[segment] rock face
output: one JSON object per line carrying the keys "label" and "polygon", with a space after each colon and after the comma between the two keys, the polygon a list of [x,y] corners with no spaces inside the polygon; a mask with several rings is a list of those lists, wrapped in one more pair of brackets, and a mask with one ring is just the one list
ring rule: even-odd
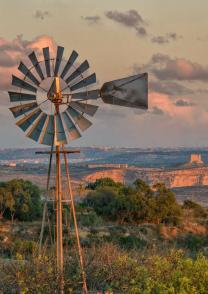
{"label": "rock face", "polygon": [[201,154],[191,154],[190,164],[202,164],[205,162],[202,161]]}
{"label": "rock face", "polygon": [[96,181],[96,180],[101,178],[105,178],[107,177],[112,179],[116,182],[120,182],[123,183],[125,179],[125,169],[114,169],[110,170],[104,170],[92,173],[88,175],[83,179],[88,182],[92,182]]}
{"label": "rock face", "polygon": [[108,169],[100,171],[87,175],[84,179],[85,181],[90,182],[100,178],[109,177],[116,181],[121,182],[131,183],[139,178],[142,179],[152,185],[156,183],[161,182],[165,183],[169,188],[183,187],[203,185],[208,185],[208,167],[200,167],[172,170],[157,169],[143,168],[129,167],[125,169]]}

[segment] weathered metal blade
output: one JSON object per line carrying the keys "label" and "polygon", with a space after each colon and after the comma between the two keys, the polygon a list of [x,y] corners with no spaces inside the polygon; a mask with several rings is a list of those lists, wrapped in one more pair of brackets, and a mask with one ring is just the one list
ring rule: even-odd
{"label": "weathered metal blade", "polygon": [[58,74],[59,68],[61,63],[64,50],[64,47],[58,46],[57,48],[56,63],[55,62],[54,76],[57,76]]}
{"label": "weathered metal blade", "polygon": [[13,107],[9,108],[9,109],[12,113],[15,118],[20,116],[32,110],[38,106],[36,102],[33,102],[31,103],[20,105]]}
{"label": "weathered metal blade", "polygon": [[89,64],[87,60],[85,60],[70,76],[64,81],[68,84],[73,80],[79,76],[83,73],[89,68]]}
{"label": "weathered metal blade", "polygon": [[78,56],[78,53],[77,52],[73,50],[63,70],[61,74],[61,78],[64,79],[65,76],[68,72],[70,68],[71,68]]}
{"label": "weathered metal blade", "polygon": [[27,77],[37,86],[39,86],[40,83],[37,79],[33,74],[27,67],[23,62],[20,62],[18,69],[21,72]]}
{"label": "weathered metal blade", "polygon": [[69,105],[74,109],[75,109],[83,113],[85,113],[91,116],[93,116],[97,110],[98,108],[98,106],[90,104],[78,102],[71,101]]}
{"label": "weathered metal blade", "polygon": [[10,102],[26,101],[35,100],[36,100],[36,95],[35,95],[24,93],[15,92],[9,91],[8,93],[10,98]]}
{"label": "weathered metal blade", "polygon": [[41,79],[42,81],[44,78],[44,74],[43,76],[42,70],[36,56],[35,52],[33,51],[32,53],[28,55],[29,58],[33,65],[36,70],[37,73]]}
{"label": "weathered metal blade", "polygon": [[123,106],[137,108],[148,109],[148,73],[143,73],[145,74],[140,74],[125,78],[108,82],[103,85],[101,89],[100,94],[102,99],[105,103]]}
{"label": "weathered metal blade", "polygon": [[37,142],[39,138],[41,133],[47,117],[48,116],[44,113],[42,113],[39,119],[35,123],[27,134],[27,138],[28,137]]}
{"label": "weathered metal blade", "polygon": [[71,98],[74,99],[88,100],[93,99],[98,99],[100,96],[100,90],[96,89],[98,90],[94,90],[82,92],[75,93],[71,95]]}
{"label": "weathered metal blade", "polygon": [[41,135],[40,143],[43,144],[52,146],[51,145],[53,144],[54,140],[54,115],[47,115],[47,119],[45,125],[45,126]]}
{"label": "weathered metal blade", "polygon": [[43,53],[45,64],[46,71],[47,77],[51,77],[50,64],[50,56],[49,47],[45,47],[44,49],[43,47]]}
{"label": "weathered metal blade", "polygon": [[66,111],[67,111],[70,116],[74,121],[77,126],[83,131],[90,127],[93,124],[88,120],[81,114],[77,111],[71,107],[69,106]]}
{"label": "weathered metal blade", "polygon": [[33,112],[32,112],[24,117],[15,124],[20,127],[23,131],[26,131],[32,124],[35,120],[41,113],[42,112],[40,108],[35,109]]}
{"label": "weathered metal blade", "polygon": [[76,90],[87,86],[92,84],[96,82],[96,76],[94,72],[93,74],[85,78],[79,82],[71,86],[70,87],[71,91],[75,91]]}
{"label": "weathered metal blade", "polygon": [[13,75],[12,76],[12,85],[19,87],[24,89],[35,93],[37,92],[37,88],[36,88],[23,80]]}
{"label": "weathered metal blade", "polygon": [[54,117],[56,117],[56,129],[57,133],[56,140],[58,143],[67,143],[67,141],[64,128],[63,125],[60,113]]}
{"label": "weathered metal blade", "polygon": [[80,133],[71,119],[68,115],[67,112],[63,112],[62,115],[63,118],[68,131],[69,138],[72,140],[73,140],[77,139],[81,137],[81,134]]}

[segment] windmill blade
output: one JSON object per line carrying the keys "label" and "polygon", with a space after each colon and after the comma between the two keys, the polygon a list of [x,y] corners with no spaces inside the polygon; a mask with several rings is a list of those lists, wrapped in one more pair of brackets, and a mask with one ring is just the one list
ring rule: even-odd
{"label": "windmill blade", "polygon": [[16,92],[9,91],[8,93],[10,98],[10,102],[16,102],[25,101],[36,100],[36,95],[29,94]]}
{"label": "windmill blade", "polygon": [[81,137],[81,134],[80,133],[71,119],[68,115],[67,112],[63,112],[62,115],[63,118],[68,131],[68,134],[71,140],[73,140],[77,139]]}
{"label": "windmill blade", "polygon": [[87,86],[92,84],[96,82],[96,76],[94,72],[93,74],[85,78],[79,82],[71,86],[70,87],[71,91],[73,91]]}
{"label": "windmill blade", "polygon": [[42,113],[39,119],[35,123],[27,134],[27,138],[28,137],[37,142],[39,138],[42,131],[42,129],[45,123],[47,116],[45,113]]}
{"label": "windmill blade", "polygon": [[81,130],[83,131],[90,127],[93,124],[88,120],[81,114],[77,111],[71,107],[69,106],[66,111],[67,111],[70,116],[71,117],[72,117],[75,123],[80,129]]}
{"label": "windmill blade", "polygon": [[137,108],[148,109],[148,73],[143,73],[145,74],[140,74],[125,78],[108,82],[103,85],[100,92],[102,100],[106,103],[111,104],[130,107]]}
{"label": "windmill blade", "polygon": [[73,50],[63,70],[61,74],[61,78],[64,79],[65,76],[68,72],[70,68],[71,68],[78,56],[78,53],[77,52]]}
{"label": "windmill blade", "polygon": [[29,58],[33,65],[36,70],[37,73],[41,79],[42,81],[44,78],[44,74],[43,76],[42,70],[36,56],[35,52],[33,51],[32,53],[28,55]]}
{"label": "windmill blade", "polygon": [[51,77],[50,64],[50,58],[49,47],[45,47],[44,49],[43,47],[43,53],[45,65],[47,77]]}
{"label": "windmill blade", "polygon": [[40,142],[42,144],[49,145],[51,146],[53,144],[54,140],[54,115],[47,115],[47,118],[44,129],[43,130],[41,135]]}
{"label": "windmill blade", "polygon": [[35,93],[37,92],[37,88],[36,88],[23,80],[22,80],[19,78],[13,75],[12,76],[12,85],[19,87],[24,89]]}
{"label": "windmill blade", "polygon": [[56,132],[57,130],[56,134],[57,134],[56,138],[55,138],[57,142],[62,143],[67,143],[67,141],[63,125],[60,113],[59,113],[55,116],[56,118]]}
{"label": "windmill blade", "polygon": [[9,109],[12,113],[15,118],[20,116],[32,110],[38,106],[36,102],[31,102],[33,103],[23,104],[25,105],[20,105],[13,107],[9,108]]}
{"label": "windmill blade", "polygon": [[82,92],[75,93],[71,95],[71,98],[74,99],[88,100],[93,99],[98,99],[100,96],[100,90],[96,89],[98,90],[94,90]]}
{"label": "windmill blade", "polygon": [[73,80],[79,76],[89,68],[89,64],[87,60],[85,60],[70,76],[64,81],[68,84]]}
{"label": "windmill blade", "polygon": [[18,69],[21,72],[27,77],[37,86],[39,86],[40,83],[30,70],[27,68],[23,62],[20,62]]}
{"label": "windmill blade", "polygon": [[57,76],[58,74],[59,69],[61,62],[64,50],[64,47],[58,46],[57,48],[56,63],[55,62],[54,76]]}
{"label": "windmill blade", "polygon": [[93,116],[97,110],[98,108],[98,106],[90,104],[89,104],[78,102],[71,101],[69,105],[74,109],[75,109],[83,113],[85,113],[91,116]]}
{"label": "windmill blade", "polygon": [[27,115],[16,123],[16,125],[20,127],[23,131],[26,131],[32,124],[35,120],[41,113],[42,111],[41,112],[40,108],[35,109],[34,111]]}

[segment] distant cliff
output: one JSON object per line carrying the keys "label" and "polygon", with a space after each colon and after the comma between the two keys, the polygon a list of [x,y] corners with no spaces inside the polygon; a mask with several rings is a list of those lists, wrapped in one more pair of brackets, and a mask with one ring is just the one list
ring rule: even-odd
{"label": "distant cliff", "polygon": [[121,182],[125,182],[130,183],[138,178],[142,179],[150,184],[153,184],[159,182],[164,182],[167,186],[171,188],[193,186],[204,185],[208,185],[208,167],[201,167],[178,169],[172,170],[161,169],[139,168],[133,167],[129,167],[124,169],[106,169],[89,174],[83,179],[88,182],[93,181],[99,178],[109,177],[116,181]]}

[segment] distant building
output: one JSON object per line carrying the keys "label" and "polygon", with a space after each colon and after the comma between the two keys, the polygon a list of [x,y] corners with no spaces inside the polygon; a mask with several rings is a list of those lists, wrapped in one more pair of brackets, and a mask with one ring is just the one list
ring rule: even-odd
{"label": "distant building", "polygon": [[16,167],[16,163],[14,162],[12,162],[8,164],[10,168],[11,167]]}
{"label": "distant building", "polygon": [[190,163],[189,161],[190,164],[199,165],[204,164],[204,163],[201,157],[201,154],[191,154]]}

